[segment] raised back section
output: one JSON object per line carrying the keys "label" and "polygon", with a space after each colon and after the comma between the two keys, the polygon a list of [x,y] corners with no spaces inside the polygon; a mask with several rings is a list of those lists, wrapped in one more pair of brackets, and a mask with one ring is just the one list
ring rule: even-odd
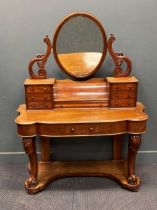
{"label": "raised back section", "polygon": [[25,85],[26,101],[27,109],[32,110],[44,109],[65,108],[102,108],[106,107],[111,108],[116,108],[135,107],[136,105],[137,98],[138,80],[133,76],[131,77],[117,77],[97,78],[93,78],[86,81],[74,81],[69,79],[63,80],[56,80],[52,78],[46,79],[37,79],[39,80],[28,79],[25,81]]}

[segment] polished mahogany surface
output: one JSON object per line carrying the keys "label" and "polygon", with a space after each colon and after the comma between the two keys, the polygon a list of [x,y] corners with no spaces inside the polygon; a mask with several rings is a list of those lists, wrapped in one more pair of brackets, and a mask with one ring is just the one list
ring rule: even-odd
{"label": "polished mahogany surface", "polygon": [[[122,53],[115,52],[112,47],[115,37],[111,34],[107,43],[106,33],[99,21],[94,17],[85,13],[73,13],[65,18],[58,26],[52,43],[47,35],[44,40],[47,46],[46,54],[39,54],[29,62],[29,67],[30,78],[26,79],[24,84],[26,104],[21,104],[17,110],[19,114],[15,120],[17,127],[19,136],[21,136],[24,149],[29,159],[29,176],[25,182],[25,187],[29,194],[33,194],[45,189],[48,183],[57,178],[68,176],[101,176],[108,177],[115,180],[123,187],[134,191],[138,191],[142,179],[136,175],[135,168],[136,155],[139,149],[142,140],[141,135],[146,132],[146,124],[148,117],[144,110],[144,106],[141,102],[137,102],[138,84],[139,82],[136,77],[130,75],[132,67],[132,63],[130,58]],[[113,160],[93,161],[55,161],[51,159],[50,137],[104,136],[111,135],[113,140]],[[46,70],[46,62],[52,52],[61,70],[74,80],[68,79],[61,80],[54,78],[48,78]],[[99,69],[105,58],[107,50],[108,50],[115,66],[113,72],[113,76],[97,78],[93,76]],[[123,134],[128,134],[128,151],[127,158],[123,159],[122,154]],[[36,140],[40,140],[41,150],[41,155],[39,160],[36,151]],[[34,71],[33,67],[36,63],[39,71]],[[91,41],[90,34],[97,39]],[[122,69],[124,61],[126,64],[126,68]],[[85,35],[83,41],[81,38],[83,33]],[[81,40],[78,46],[77,40]],[[71,28],[76,30],[67,30]],[[75,46],[80,47],[76,49]]]}
{"label": "polished mahogany surface", "polygon": [[148,118],[147,114],[143,112],[144,108],[143,104],[139,102],[138,102],[136,106],[137,107],[129,108],[118,109],[100,108],[87,109],[85,108],[77,109],[73,108],[67,109],[58,108],[49,110],[27,110],[25,104],[21,105],[17,111],[21,113],[20,114],[16,119],[16,123],[25,125],[26,124],[40,123],[53,124],[67,124],[72,123],[70,124],[85,123],[101,123],[123,121],[134,121],[132,122],[144,121]]}
{"label": "polished mahogany surface", "polygon": [[[59,61],[61,62],[65,69],[69,69],[67,70],[74,73],[73,74],[78,76],[79,77],[83,76],[84,75],[89,75],[95,68],[95,62],[96,64],[100,62],[102,55],[102,53],[98,52],[81,52],[79,53],[74,53],[62,54],[58,54]],[[82,70],[83,68],[83,72]]]}

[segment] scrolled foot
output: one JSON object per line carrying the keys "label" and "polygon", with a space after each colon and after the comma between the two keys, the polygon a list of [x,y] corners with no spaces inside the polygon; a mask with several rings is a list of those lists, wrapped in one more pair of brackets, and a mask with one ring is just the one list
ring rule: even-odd
{"label": "scrolled foot", "polygon": [[34,187],[38,184],[37,179],[33,178],[35,177],[30,176],[25,182],[25,185],[27,189],[32,188]]}
{"label": "scrolled foot", "polygon": [[128,183],[131,185],[137,185],[138,181],[137,176],[136,175],[132,175],[128,177]]}

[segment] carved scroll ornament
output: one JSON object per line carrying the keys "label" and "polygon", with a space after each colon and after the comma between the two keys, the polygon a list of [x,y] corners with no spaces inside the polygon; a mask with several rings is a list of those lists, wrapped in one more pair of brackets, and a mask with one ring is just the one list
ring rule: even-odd
{"label": "carved scroll ornament", "polygon": [[[29,65],[28,69],[29,68],[30,77],[33,79],[46,79],[47,77],[47,73],[45,67],[47,60],[51,53],[51,42],[47,35],[44,39],[43,41],[46,43],[47,47],[46,53],[44,54],[39,54],[34,58],[30,61]],[[38,73],[39,74],[35,74],[33,70],[33,66],[36,62],[39,68]]]}
{"label": "carved scroll ornament", "polygon": [[[112,33],[108,41],[108,49],[111,56],[115,65],[114,74],[115,77],[125,77],[129,76],[129,75],[131,72],[132,67],[132,63],[129,57],[123,55],[123,53],[119,53],[115,52],[114,51],[112,47],[113,42],[116,40],[113,34]],[[125,63],[126,61],[127,67],[126,71],[125,69],[124,71],[121,66],[124,60]]]}

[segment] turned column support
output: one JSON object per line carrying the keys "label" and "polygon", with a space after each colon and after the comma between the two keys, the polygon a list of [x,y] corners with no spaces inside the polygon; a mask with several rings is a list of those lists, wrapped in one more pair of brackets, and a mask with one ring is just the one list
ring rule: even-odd
{"label": "turned column support", "polygon": [[111,138],[113,138],[113,158],[112,156],[113,160],[121,160],[122,158],[122,145],[123,135],[115,135]]}
{"label": "turned column support", "polygon": [[141,143],[141,135],[139,134],[130,134],[129,137],[128,154],[128,183],[131,185],[136,185],[138,181],[137,176],[135,174],[135,165],[136,155]]}
{"label": "turned column support", "polygon": [[38,160],[36,152],[35,138],[29,137],[24,137],[22,141],[25,152],[28,156],[29,160],[29,172],[30,176],[28,178],[25,182],[25,186],[27,189],[32,188],[36,186],[38,182],[37,183],[38,173]]}
{"label": "turned column support", "polygon": [[50,161],[50,141],[49,137],[47,137],[41,136],[40,138],[41,152],[41,162],[46,162]]}

